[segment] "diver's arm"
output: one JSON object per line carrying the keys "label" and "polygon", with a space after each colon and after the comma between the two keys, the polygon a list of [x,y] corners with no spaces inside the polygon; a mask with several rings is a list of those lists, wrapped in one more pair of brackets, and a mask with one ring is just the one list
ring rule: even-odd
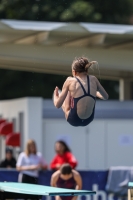
{"label": "diver's arm", "polygon": [[98,90],[96,93],[96,97],[97,97],[104,100],[104,98],[100,93]]}
{"label": "diver's arm", "polygon": [[55,107],[60,108],[62,105],[68,93],[69,89],[69,79],[68,77],[64,84],[62,88],[62,90],[60,94],[59,95],[58,89],[59,91],[58,87],[55,88],[54,93],[54,103]]}
{"label": "diver's arm", "polygon": [[108,94],[107,93],[103,87],[100,83],[96,77],[97,89],[96,96],[101,99],[106,100],[109,98]]}

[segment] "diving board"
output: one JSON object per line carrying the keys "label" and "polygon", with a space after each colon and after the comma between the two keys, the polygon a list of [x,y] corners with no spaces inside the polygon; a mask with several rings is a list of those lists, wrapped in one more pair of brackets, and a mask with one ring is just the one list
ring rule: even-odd
{"label": "diving board", "polygon": [[133,182],[129,182],[128,185],[128,200],[133,200]]}
{"label": "diving board", "polygon": [[15,198],[20,198],[29,199],[27,198],[34,199],[39,199],[43,196],[57,196],[55,195],[64,196],[70,196],[87,195],[92,195],[97,193],[95,191],[81,190],[76,190],[60,188],[53,187],[40,185],[30,184],[21,183],[7,182],[0,182],[0,199],[2,200],[10,198],[10,199]]}

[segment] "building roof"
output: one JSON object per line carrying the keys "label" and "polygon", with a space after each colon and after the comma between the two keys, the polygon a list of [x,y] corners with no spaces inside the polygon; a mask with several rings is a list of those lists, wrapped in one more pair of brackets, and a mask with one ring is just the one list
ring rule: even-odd
{"label": "building roof", "polygon": [[[118,34],[132,34],[133,32],[133,25],[127,25],[109,24],[89,23],[74,23],[52,22],[45,22],[33,21],[15,20],[1,20],[1,24],[7,25],[7,27],[18,30],[24,30],[41,31],[51,31],[56,29],[63,28],[66,32],[66,27],[69,27],[75,25],[79,26],[84,27],[85,30],[83,31],[87,30],[88,32],[95,33],[101,33]],[[73,29],[69,29],[70,32]]]}
{"label": "building roof", "polygon": [[124,77],[133,79],[133,25],[120,25],[88,23],[71,23],[49,22],[24,21],[16,20],[0,20],[0,41],[1,45],[0,54],[0,67],[2,68],[22,70],[33,71],[56,74],[70,74],[71,72],[70,68],[72,60],[77,56],[81,56],[84,55],[88,57],[92,60],[97,60],[99,63],[101,71],[101,77],[106,78],[110,78],[115,79]]}

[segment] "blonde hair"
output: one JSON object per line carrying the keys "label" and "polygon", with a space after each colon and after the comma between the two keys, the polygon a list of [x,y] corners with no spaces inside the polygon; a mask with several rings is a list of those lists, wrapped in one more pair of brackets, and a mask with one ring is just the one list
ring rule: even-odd
{"label": "blonde hair", "polygon": [[98,62],[96,61],[91,61],[91,62],[87,59],[89,58],[83,57],[78,57],[80,58],[75,58],[75,59],[72,64],[72,69],[76,72],[82,73],[83,72],[88,72],[88,69],[91,68],[92,65],[97,64],[98,66]]}
{"label": "blonde hair", "polygon": [[31,152],[30,151],[30,146],[33,145],[34,145],[35,151],[34,149],[34,154],[38,153],[37,152],[36,144],[34,140],[28,140],[26,145],[26,149],[25,152],[27,156],[29,156]]}

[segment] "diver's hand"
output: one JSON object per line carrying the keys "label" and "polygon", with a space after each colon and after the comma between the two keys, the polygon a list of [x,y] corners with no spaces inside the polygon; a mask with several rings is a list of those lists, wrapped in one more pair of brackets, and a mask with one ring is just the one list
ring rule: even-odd
{"label": "diver's hand", "polygon": [[54,92],[54,96],[57,97],[59,97],[59,91],[58,93],[59,89],[56,85]]}

